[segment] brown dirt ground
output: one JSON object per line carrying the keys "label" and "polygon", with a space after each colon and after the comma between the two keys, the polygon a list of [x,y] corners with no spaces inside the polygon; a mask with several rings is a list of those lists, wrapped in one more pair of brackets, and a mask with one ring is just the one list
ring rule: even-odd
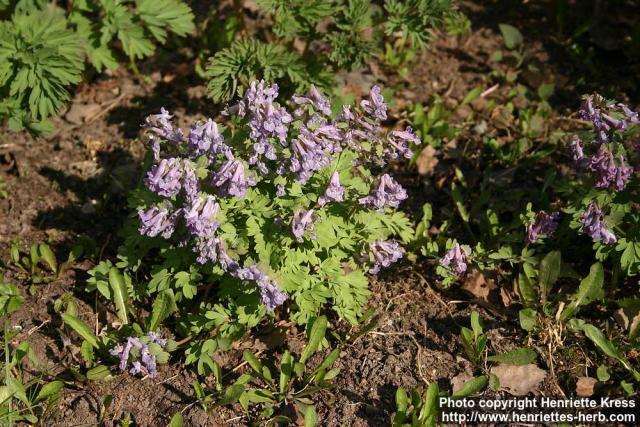
{"label": "brown dirt ground", "polygon": [[[126,69],[77,88],[71,109],[56,120],[57,134],[47,140],[1,131],[0,172],[8,185],[9,197],[0,202],[0,259],[7,261],[10,242],[18,238],[24,251],[34,242],[50,241],[63,260],[78,235],[88,234],[98,242],[103,257],[110,257],[119,243],[116,232],[128,213],[124,202],[127,191],[138,181],[144,147],[134,139],[145,116],[163,106],[175,111],[183,126],[199,113],[211,114],[214,110],[182,53],[164,53],[162,71],[151,74],[151,81],[141,85]],[[458,336],[461,326],[466,326],[471,309],[480,309],[495,352],[523,344],[523,336],[512,336],[498,310],[480,307],[462,292],[436,290],[427,266],[406,264],[374,281],[371,303],[381,317],[376,331],[344,346],[337,365],[342,369],[335,389],[318,397],[321,425],[387,426],[395,409],[394,398],[396,387],[412,388],[436,380],[447,390],[453,377],[471,368],[463,358]],[[124,374],[109,382],[73,382],[49,425],[65,426],[96,424],[104,394],[115,396],[104,425],[111,426],[128,414],[141,426],[163,426],[176,411],[184,412],[187,426],[246,424],[238,409],[214,408],[208,415],[195,404],[191,384],[194,377],[176,362],[162,367],[156,380],[134,378]],[[449,102],[459,102],[470,89],[486,83],[489,56],[502,44],[494,26],[483,27],[474,22],[474,31],[468,37],[456,38],[439,35],[413,68],[410,83],[397,93],[403,99],[396,107],[428,99],[431,94],[440,94]],[[62,344],[63,327],[53,309],[53,301],[66,292],[83,289],[89,262],[76,264],[72,270],[47,285],[35,285],[35,294],[26,293],[28,284],[9,268],[5,272],[10,282],[18,284],[27,296],[27,303],[9,319],[11,327],[20,330],[14,341],[28,341],[49,374],[71,378],[68,367],[81,365],[77,347]],[[96,312],[102,314],[101,325],[111,317],[110,309],[93,300],[79,301],[79,314],[90,324],[96,323]],[[404,173],[414,196],[409,209],[418,211],[428,196],[422,183]],[[240,362],[240,349],[225,356],[223,369],[232,369]],[[542,62],[550,59],[542,44],[534,39],[531,48]],[[378,79],[393,84],[375,69],[364,80]],[[141,70],[153,69],[155,64],[147,64]],[[558,81],[568,81],[557,73]],[[469,13],[477,7],[468,4]]]}

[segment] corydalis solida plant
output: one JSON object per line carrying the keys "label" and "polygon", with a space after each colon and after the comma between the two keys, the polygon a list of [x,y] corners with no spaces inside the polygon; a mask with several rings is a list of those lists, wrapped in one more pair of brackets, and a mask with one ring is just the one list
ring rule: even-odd
{"label": "corydalis solida plant", "polygon": [[267,310],[272,311],[289,299],[293,319],[304,323],[314,316],[328,303],[342,318],[355,323],[368,294],[366,272],[375,272],[399,260],[404,252],[399,242],[410,240],[411,228],[408,219],[395,209],[407,196],[405,190],[388,174],[373,174],[388,161],[412,156],[407,144],[419,142],[410,128],[385,132],[379,121],[387,119],[387,107],[378,87],[372,88],[370,97],[353,106],[343,106],[339,114],[332,114],[330,101],[314,87],[306,94],[294,96],[285,103],[278,102],[278,86],[255,80],[239,102],[225,108],[225,127],[211,120],[195,123],[187,134],[173,125],[171,115],[165,110],[146,119],[145,128],[152,155],[143,190],[137,194],[139,232],[147,237],[166,239],[157,244],[173,255],[174,259],[167,258],[155,268],[160,271],[198,270],[204,282],[211,284],[228,306],[243,310],[241,323],[255,324]]}

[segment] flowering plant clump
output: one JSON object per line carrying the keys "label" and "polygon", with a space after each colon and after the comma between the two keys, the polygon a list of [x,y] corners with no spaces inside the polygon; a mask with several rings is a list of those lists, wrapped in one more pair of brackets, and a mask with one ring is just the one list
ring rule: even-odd
{"label": "flowering plant clump", "polygon": [[184,332],[197,332],[207,327],[216,327],[223,336],[237,335],[283,305],[295,321],[305,323],[316,316],[325,305],[330,305],[341,318],[355,324],[367,296],[367,272],[376,273],[398,261],[405,252],[399,243],[408,241],[412,234],[411,224],[404,214],[395,210],[408,194],[390,174],[374,174],[390,160],[410,157],[409,143],[419,142],[410,129],[385,132],[380,123],[387,118],[387,107],[377,86],[358,106],[345,105],[334,115],[329,100],[313,87],[308,94],[295,96],[285,103],[278,103],[278,87],[254,80],[241,100],[224,111],[226,127],[211,120],[194,123],[187,134],[173,125],[171,115],[165,110],[148,117],[144,126],[150,151],[144,186],[133,195],[130,202],[137,212],[138,234],[130,234],[122,251],[123,265],[135,271],[141,264],[140,257],[155,248],[161,257],[152,270],[148,292],[153,293],[174,289],[176,300],[194,300],[203,288],[202,299],[196,310],[180,320]]}
{"label": "flowering plant clump", "polygon": [[168,351],[175,347],[174,343],[164,338],[160,333],[154,332],[150,332],[141,338],[133,337],[128,337],[124,343],[115,345],[109,352],[112,356],[120,358],[119,367],[120,371],[128,371],[132,376],[140,373],[147,375],[151,378],[157,377],[157,364],[167,363],[169,355]]}

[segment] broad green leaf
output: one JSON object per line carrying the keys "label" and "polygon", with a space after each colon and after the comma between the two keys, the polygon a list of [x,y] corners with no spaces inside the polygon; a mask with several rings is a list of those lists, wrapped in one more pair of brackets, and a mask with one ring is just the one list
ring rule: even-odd
{"label": "broad green leaf", "polygon": [[168,427],[182,427],[184,423],[184,419],[182,413],[177,411],[171,419],[168,425]]}
{"label": "broad green leaf", "polygon": [[571,299],[570,303],[562,313],[561,320],[565,321],[577,313],[581,306],[586,305],[596,300],[604,297],[603,285],[604,275],[602,264],[596,263],[591,266],[589,275],[582,280],[576,293]]}
{"label": "broad green leaf", "polygon": [[476,394],[485,389],[488,383],[488,377],[485,375],[483,375],[472,379],[466,382],[459,390],[452,394],[452,398],[461,398],[470,396]]}
{"label": "broad green leaf", "polygon": [[149,323],[149,330],[156,331],[160,324],[170,315],[177,310],[174,293],[172,289],[165,289],[164,291],[160,292],[154,301],[151,315]]}
{"label": "broad green leaf", "polygon": [[106,380],[111,378],[112,374],[108,366],[103,365],[99,365],[87,371],[87,379],[94,381],[99,380]]}
{"label": "broad green leaf", "polygon": [[519,311],[519,317],[520,325],[524,331],[532,331],[538,322],[536,310],[530,308],[526,308]]}
{"label": "broad green leaf", "polygon": [[316,425],[317,421],[317,416],[314,405],[308,405],[305,411],[304,418],[304,426],[307,427],[313,427]]}
{"label": "broad green leaf", "polygon": [[301,355],[300,359],[300,363],[304,364],[313,353],[318,349],[321,342],[325,335],[327,327],[327,320],[326,316],[319,316],[314,322],[310,332],[309,341],[307,345],[304,349]]}
{"label": "broad green leaf", "polygon": [[116,267],[112,267],[109,271],[109,283],[112,293],[114,304],[115,304],[118,317],[121,323],[125,325],[129,323],[128,319],[129,301],[127,286],[121,273]]}
{"label": "broad green leaf", "polygon": [[58,269],[57,261],[55,255],[51,249],[48,245],[43,243],[39,245],[39,253],[41,257],[47,264],[53,272],[53,273],[57,273]]}
{"label": "broad green leaf", "polygon": [[539,270],[539,280],[540,296],[542,304],[546,304],[549,293],[552,287],[556,282],[560,274],[561,260],[561,255],[560,251],[552,251],[545,256],[540,263]]}
{"label": "broad green leaf", "polygon": [[590,324],[585,324],[582,329],[586,337],[588,337],[604,354],[617,360],[628,370],[634,375],[636,381],[640,380],[640,374],[631,366],[629,362],[615,346],[598,328]]}
{"label": "broad green leaf", "polygon": [[465,97],[460,105],[466,105],[479,98],[482,93],[482,89],[481,87],[477,87],[473,89],[465,96]]}
{"label": "broad green leaf", "polygon": [[55,380],[43,386],[40,390],[33,403],[41,402],[40,401],[48,399],[53,396],[59,393],[59,392],[64,386],[63,381]]}
{"label": "broad green leaf", "polygon": [[513,49],[523,44],[523,37],[521,33],[518,29],[511,25],[507,24],[499,24],[499,28],[502,34],[504,40],[505,46],[509,49]]}
{"label": "broad green leaf", "polygon": [[535,305],[536,297],[536,292],[533,284],[531,280],[524,272],[520,272],[518,276],[518,290],[523,303],[526,307],[530,307]]}
{"label": "broad green leaf", "polygon": [[98,339],[88,326],[83,321],[72,315],[68,313],[61,314],[63,322],[69,326],[85,340],[89,342],[94,348],[98,349],[99,347]]}
{"label": "broad green leaf", "polygon": [[511,365],[524,365],[529,364],[535,361],[537,357],[536,352],[529,348],[519,348],[514,350],[497,355],[487,357],[487,360]]}
{"label": "broad green leaf", "polygon": [[251,368],[255,371],[256,374],[261,375],[262,375],[262,369],[263,365],[262,364],[258,359],[251,351],[247,350],[246,349],[243,353],[243,357],[247,362]]}

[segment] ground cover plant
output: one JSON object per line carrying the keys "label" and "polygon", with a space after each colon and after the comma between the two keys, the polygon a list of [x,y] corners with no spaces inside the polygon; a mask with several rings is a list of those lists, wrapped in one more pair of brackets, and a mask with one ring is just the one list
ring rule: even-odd
{"label": "ground cover plant", "polygon": [[[619,63],[633,70],[633,36],[626,36],[636,9],[625,1],[607,17],[588,18],[592,2],[465,2],[427,1],[408,2],[320,1],[284,7],[282,2],[170,2],[149,12],[143,2],[4,2],[3,25],[25,25],[24,35],[46,22],[45,51],[74,48],[55,55],[79,65],[67,87],[72,111],[103,109],[92,120],[54,119],[59,131],[47,140],[1,127],[0,156],[0,304],[1,332],[0,425],[366,425],[439,426],[440,398],[538,396],[636,398],[640,377],[638,339],[640,330],[638,188],[640,126],[633,78],[618,82],[614,65],[604,81],[597,78],[604,66]],[[102,72],[87,49],[86,40],[100,40],[93,47],[128,66],[99,73],[87,72],[86,61]],[[146,39],[133,42],[153,49],[136,56],[115,28],[119,18]],[[206,76],[222,57],[239,66]],[[605,44],[590,37],[622,33],[625,40]],[[77,36],[84,21],[97,38]],[[573,62],[581,51],[594,70]],[[618,19],[622,25],[599,33]]]}

